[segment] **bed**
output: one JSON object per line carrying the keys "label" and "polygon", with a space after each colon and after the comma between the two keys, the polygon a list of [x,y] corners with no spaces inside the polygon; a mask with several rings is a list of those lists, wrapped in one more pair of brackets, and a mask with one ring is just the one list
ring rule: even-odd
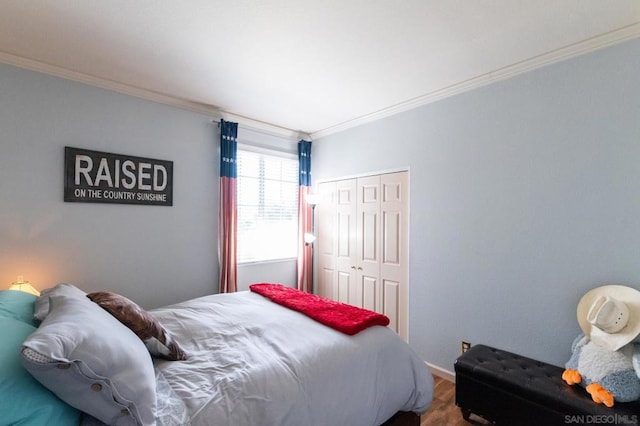
{"label": "bed", "polygon": [[[0,291],[0,326],[17,327],[20,331],[4,349],[17,359],[12,361],[26,369],[23,379],[30,382],[30,391],[16,392],[17,385],[2,377],[0,411],[26,424],[39,424],[45,418],[47,424],[185,425],[344,425],[419,424],[419,414],[427,410],[432,400],[433,379],[424,362],[390,328],[373,325],[351,336],[338,331],[252,291],[207,296],[148,311],[117,294],[137,316],[145,318],[145,327],[124,321],[97,298],[91,299],[79,288],[66,284],[47,289],[40,298],[14,291]],[[46,393],[47,399],[39,395],[34,407],[58,405],[36,418],[21,418],[13,411],[33,411],[26,402],[15,403],[15,395]],[[16,298],[24,305],[18,314],[10,312],[17,305]],[[42,322],[32,316],[46,310]]]}

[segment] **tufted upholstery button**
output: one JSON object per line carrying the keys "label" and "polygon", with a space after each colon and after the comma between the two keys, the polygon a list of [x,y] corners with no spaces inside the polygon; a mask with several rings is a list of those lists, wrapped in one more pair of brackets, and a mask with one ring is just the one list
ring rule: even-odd
{"label": "tufted upholstery button", "polygon": [[91,390],[95,391],[96,392],[100,392],[102,389],[102,385],[98,383],[95,383],[91,385]]}
{"label": "tufted upholstery button", "polygon": [[66,363],[62,364],[57,364],[56,368],[58,369],[65,370],[70,368],[70,364]]}
{"label": "tufted upholstery button", "polygon": [[121,409],[120,413],[123,415],[129,415],[130,413],[128,409],[124,408],[125,409]]}

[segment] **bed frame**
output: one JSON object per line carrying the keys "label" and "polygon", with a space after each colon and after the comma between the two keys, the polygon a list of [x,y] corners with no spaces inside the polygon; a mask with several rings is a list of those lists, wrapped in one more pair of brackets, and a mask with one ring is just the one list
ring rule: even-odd
{"label": "bed frame", "polygon": [[382,425],[380,426],[420,426],[420,416],[412,412],[399,411]]}

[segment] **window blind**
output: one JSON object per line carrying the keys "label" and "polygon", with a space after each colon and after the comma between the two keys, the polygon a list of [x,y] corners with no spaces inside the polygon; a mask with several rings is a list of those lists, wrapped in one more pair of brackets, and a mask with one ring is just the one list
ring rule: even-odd
{"label": "window blind", "polygon": [[238,262],[240,263],[292,258],[297,256],[297,213],[298,191],[298,160],[292,155],[251,151],[239,147],[237,153],[238,241]]}

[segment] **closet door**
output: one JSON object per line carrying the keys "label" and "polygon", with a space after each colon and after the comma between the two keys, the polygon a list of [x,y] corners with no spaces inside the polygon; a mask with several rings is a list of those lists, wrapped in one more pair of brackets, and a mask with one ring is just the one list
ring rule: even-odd
{"label": "closet door", "polygon": [[316,240],[314,250],[315,262],[317,266],[314,272],[316,277],[315,282],[316,289],[315,290],[316,294],[329,299],[337,300],[337,291],[335,291],[337,274],[336,269],[336,251],[337,247],[336,240],[337,205],[336,182],[326,182],[318,185],[318,192],[321,197],[321,202],[315,207],[316,221]]}
{"label": "closet door", "polygon": [[380,274],[380,175],[357,178],[357,224],[356,240],[357,248],[355,267],[357,274],[357,285],[354,289],[354,305],[381,313],[381,291],[379,278]]}
{"label": "closet door", "polygon": [[403,172],[380,175],[381,199],[380,212],[381,216],[381,233],[380,276],[381,304],[377,310],[390,318],[390,327],[406,340],[408,324],[408,203],[408,172]]}
{"label": "closet door", "polygon": [[317,208],[317,241],[315,249],[318,257],[316,273],[317,293],[328,298],[383,313],[391,319],[389,327],[407,340],[408,298],[408,172],[399,172],[323,183],[318,185],[318,190],[322,195],[322,200]]}
{"label": "closet door", "polygon": [[317,190],[321,195],[321,201],[317,206],[316,229],[317,239],[314,253],[317,257],[316,280],[316,293],[322,296],[345,303],[361,306],[358,302],[356,293],[357,261],[356,226],[356,201],[357,197],[356,186],[356,179],[320,183]]}
{"label": "closet door", "polygon": [[357,257],[356,230],[357,208],[356,200],[357,198],[355,178],[336,182],[336,226],[335,230],[336,246],[336,281],[334,287],[334,299],[344,303],[347,303],[359,306],[357,294],[357,285],[356,281],[357,271],[356,263]]}

